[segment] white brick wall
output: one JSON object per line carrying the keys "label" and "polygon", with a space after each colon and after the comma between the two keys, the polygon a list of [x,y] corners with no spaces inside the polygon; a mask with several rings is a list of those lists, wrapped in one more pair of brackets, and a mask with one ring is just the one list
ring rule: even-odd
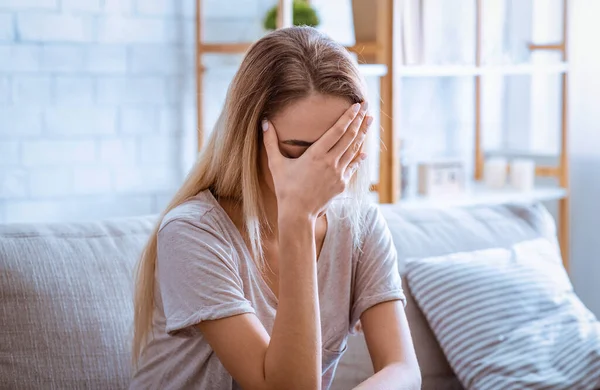
{"label": "white brick wall", "polygon": [[17,17],[17,27],[19,36],[22,41],[37,42],[88,42],[92,40],[93,34],[93,20],[91,16],[80,15],[28,12],[24,13],[20,13]]}
{"label": "white brick wall", "polygon": [[66,141],[60,140],[33,140],[24,142],[23,147],[22,164],[26,166],[45,166],[49,165],[58,166],[63,166],[68,170],[73,164],[82,163],[93,163],[96,159],[96,143],[92,140],[70,140]]}
{"label": "white brick wall", "polygon": [[15,32],[13,21],[13,15],[8,13],[0,13],[0,42],[6,41],[10,41],[14,40]]}
{"label": "white brick wall", "polygon": [[157,132],[159,123],[158,122],[159,112],[151,108],[141,107],[125,107],[121,109],[120,118],[120,129],[122,133],[129,134],[152,134]]}
{"label": "white brick wall", "polygon": [[[166,205],[195,158],[195,135],[194,26],[195,0],[0,0],[0,222],[28,222],[78,220],[156,213]],[[272,0],[205,0],[203,4],[205,18],[203,23],[206,40],[229,42],[258,38],[262,32],[260,25],[266,9],[273,4]],[[218,73],[207,73],[205,95],[222,97],[227,84]],[[210,56],[204,63],[211,68],[238,64],[241,56]],[[220,99],[206,102],[207,117],[215,119],[221,103]]]}
{"label": "white brick wall", "polygon": [[100,194],[112,192],[112,171],[107,167],[75,167],[73,174],[73,192],[76,194],[82,194],[86,195],[93,194]]}
{"label": "white brick wall", "polygon": [[20,147],[19,142],[15,141],[0,141],[0,171],[2,166],[15,166],[19,164],[20,160]]}
{"label": "white brick wall", "polygon": [[28,174],[25,169],[17,168],[10,168],[0,171],[0,202],[4,199],[21,198],[28,196],[27,179]]}
{"label": "white brick wall", "polygon": [[131,137],[120,137],[118,138],[114,138],[102,140],[99,143],[99,164],[103,166],[108,166],[116,169],[123,167],[135,166],[137,159],[137,152],[138,146],[135,138]]}
{"label": "white brick wall", "polygon": [[12,103],[22,106],[33,105],[44,105],[49,104],[53,101],[52,92],[52,78],[49,76],[27,75],[12,77]]}
{"label": "white brick wall", "polygon": [[72,172],[61,166],[53,166],[48,167],[33,167],[28,170],[29,178],[29,187],[31,194],[35,194],[36,197],[49,198],[68,196],[73,193],[73,181]]}
{"label": "white brick wall", "polygon": [[171,156],[178,155],[178,139],[171,136],[159,135],[151,135],[147,136],[143,136],[139,137],[138,144],[140,148],[139,161],[142,165],[155,164],[168,165],[171,160],[172,162]]}
{"label": "white brick wall", "polygon": [[155,104],[161,105],[166,103],[166,79],[158,76],[122,76],[120,77],[101,77],[97,78],[97,102],[101,104],[113,105],[128,104],[150,105]]}
{"label": "white brick wall", "polygon": [[37,10],[41,9],[52,10],[58,9],[58,0],[0,0],[0,9],[15,10]]}
{"label": "white brick wall", "polygon": [[0,72],[31,72],[38,71],[40,67],[40,60],[39,45],[4,43],[0,42],[0,57],[3,61],[0,61]]}
{"label": "white brick wall", "polygon": [[189,58],[193,58],[191,48],[190,53],[186,53],[182,48],[169,46],[170,45],[141,44],[131,48],[129,52],[128,65],[128,69],[131,73],[138,74],[175,74],[184,71],[192,71],[193,61],[182,62],[181,59]]}
{"label": "white brick wall", "polygon": [[183,0],[155,0],[151,1],[143,0],[135,0],[135,9],[140,15],[159,16],[167,15],[170,16],[182,16],[186,18],[193,18],[195,14],[195,6],[194,2]]}
{"label": "white brick wall", "polygon": [[103,12],[108,14],[121,15],[132,15],[134,9],[133,4],[133,0],[104,0]]}
{"label": "white brick wall", "polygon": [[12,139],[23,138],[40,135],[42,131],[42,110],[33,106],[30,107],[26,106],[9,106],[0,106],[0,138],[5,138]]}
{"label": "white brick wall", "polygon": [[73,11],[77,11],[78,12],[82,11],[89,12],[94,12],[94,13],[102,11],[102,0],[61,0],[61,4],[63,8]]}
{"label": "white brick wall", "polygon": [[49,222],[55,222],[75,220],[94,220],[104,218],[108,216],[122,216],[145,215],[154,213],[156,195],[100,195],[96,196],[65,197],[55,200],[16,200],[4,209],[4,217],[6,221],[19,221],[25,223],[39,222],[43,220]]}
{"label": "white brick wall", "polygon": [[87,76],[56,75],[54,81],[54,102],[58,105],[70,106],[91,105],[94,99],[94,79]]}
{"label": "white brick wall", "polygon": [[42,46],[40,54],[40,67],[43,72],[66,72],[70,73],[81,72],[84,68],[84,48],[82,45],[66,44],[61,43],[49,46]]}
{"label": "white brick wall", "polygon": [[135,18],[115,16],[100,17],[96,22],[97,30],[97,41],[103,43],[160,43],[169,42],[173,43],[172,34],[168,29],[173,26],[168,20],[153,18],[143,18],[139,17]]}
{"label": "white brick wall", "polygon": [[86,47],[85,64],[86,62],[86,71],[90,73],[122,74],[127,71],[127,47],[123,45],[114,44],[116,45],[95,45],[93,44]]}
{"label": "white brick wall", "polygon": [[62,107],[60,108],[48,108],[45,113],[45,130],[48,134],[53,136],[70,135],[110,135],[116,133],[117,125],[117,112],[115,108],[87,107]]}
{"label": "white brick wall", "polygon": [[10,102],[11,98],[11,90],[12,86],[10,78],[6,77],[0,77],[0,104],[5,104]]}

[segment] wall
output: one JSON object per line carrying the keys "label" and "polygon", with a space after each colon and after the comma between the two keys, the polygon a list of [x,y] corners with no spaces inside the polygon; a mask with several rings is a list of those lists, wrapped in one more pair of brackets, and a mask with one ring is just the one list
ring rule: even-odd
{"label": "wall", "polygon": [[[89,219],[151,213],[159,211],[179,184],[195,156],[194,12],[195,0],[0,0],[0,222],[21,222]],[[272,1],[224,1],[204,0],[204,32],[207,41],[240,41],[257,38],[261,33],[261,18]],[[208,74],[205,93],[210,98],[223,89],[227,82]],[[227,64],[236,64],[240,56],[214,57],[207,60],[208,69]],[[212,112],[219,109],[220,101],[208,99]]]}
{"label": "wall", "polygon": [[571,174],[572,246],[571,252],[572,262],[571,272],[576,291],[586,305],[600,318],[600,231],[599,227],[600,215],[600,112],[597,107],[600,100],[600,46],[597,38],[600,34],[600,27],[596,16],[600,14],[600,2],[593,0],[577,0],[572,2],[572,8],[569,51],[571,67],[570,90],[570,170]]}

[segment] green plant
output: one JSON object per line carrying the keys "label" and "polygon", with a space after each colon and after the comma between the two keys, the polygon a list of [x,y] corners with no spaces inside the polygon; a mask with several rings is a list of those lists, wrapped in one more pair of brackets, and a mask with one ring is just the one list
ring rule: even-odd
{"label": "green plant", "polygon": [[[320,22],[318,15],[315,9],[312,7],[305,0],[293,0],[293,25],[298,26],[302,26],[304,25],[314,27],[318,26]],[[276,23],[277,19],[278,7],[275,6],[269,10],[264,20],[264,28],[267,30],[272,30],[276,29]]]}

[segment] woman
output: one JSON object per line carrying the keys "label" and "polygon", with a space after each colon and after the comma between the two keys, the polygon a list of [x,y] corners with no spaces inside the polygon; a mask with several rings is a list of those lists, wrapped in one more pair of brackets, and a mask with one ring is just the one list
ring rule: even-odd
{"label": "woman", "polygon": [[376,373],[361,386],[370,389],[419,388],[420,376],[403,308],[404,298],[397,269],[396,254],[389,231],[377,208],[363,203],[366,189],[363,169],[357,169],[366,156],[360,150],[371,122],[359,73],[345,49],[311,28],[288,28],[271,33],[252,45],[228,91],[225,107],[203,154],[168,208],[145,249],[137,268],[133,357],[137,369],[131,387],[166,389],[328,389],[338,361],[344,350],[349,331],[360,319]]}

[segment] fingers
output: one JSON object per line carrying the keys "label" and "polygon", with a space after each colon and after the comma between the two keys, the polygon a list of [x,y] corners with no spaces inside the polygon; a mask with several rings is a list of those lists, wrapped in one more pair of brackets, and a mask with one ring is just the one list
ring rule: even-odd
{"label": "fingers", "polygon": [[339,163],[342,167],[346,167],[360,152],[362,146],[365,140],[367,135],[367,131],[373,121],[373,117],[367,115],[362,122],[358,134],[354,139],[351,144],[340,158]]}
{"label": "fingers", "polygon": [[343,175],[344,182],[348,182],[359,168],[362,163],[366,158],[367,157],[365,153],[360,153],[359,155],[354,158],[346,168]]}
{"label": "fingers", "polygon": [[359,113],[357,114],[352,122],[348,127],[346,131],[336,144],[330,151],[333,157],[337,160],[348,150],[359,133],[361,126],[364,121],[368,106],[368,102],[364,102],[361,106]]}
{"label": "fingers", "polygon": [[361,107],[360,103],[356,103],[349,108],[327,132],[311,147],[314,151],[320,154],[324,154],[330,151],[342,137],[357,115]]}
{"label": "fingers", "polygon": [[265,119],[260,123],[263,131],[263,140],[267,154],[269,164],[283,158],[278,145],[278,138],[275,130],[271,122]]}

